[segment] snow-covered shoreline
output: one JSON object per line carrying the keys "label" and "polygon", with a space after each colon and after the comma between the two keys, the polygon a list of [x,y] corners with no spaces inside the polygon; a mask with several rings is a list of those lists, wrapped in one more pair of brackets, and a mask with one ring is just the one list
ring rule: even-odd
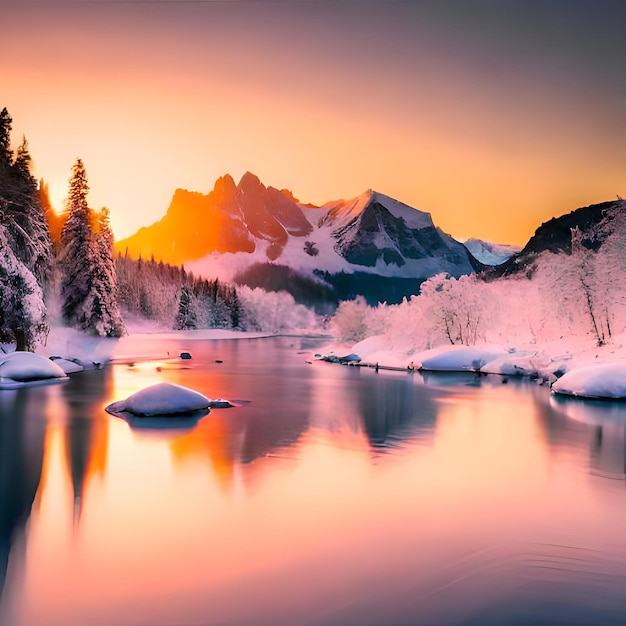
{"label": "snow-covered shoreline", "polygon": [[614,337],[610,343],[600,346],[590,337],[571,337],[548,342],[508,346],[485,344],[473,346],[443,345],[429,350],[419,351],[389,348],[388,338],[384,335],[373,336],[357,343],[332,343],[325,346],[326,353],[343,354],[353,353],[361,357],[361,364],[383,368],[434,371],[478,372],[535,379],[551,386],[558,381],[553,390],[566,395],[615,399],[626,398],[626,383],[622,381],[622,370],[626,372],[626,333]]}
{"label": "snow-covered shoreline", "polygon": [[[626,398],[626,383],[623,375],[626,370],[626,333],[613,337],[611,342],[599,347],[592,337],[568,337],[548,342],[511,345],[480,344],[475,346],[441,345],[432,349],[420,351],[407,347],[400,349],[391,347],[385,335],[372,336],[357,343],[334,340],[302,330],[288,335],[329,340],[316,351],[339,356],[351,353],[360,356],[362,366],[411,370],[473,372],[530,378],[549,385],[558,393],[582,397],[594,397],[615,399]],[[140,325],[122,338],[104,338],[88,335],[64,326],[54,326],[46,343],[38,348],[37,353],[46,357],[59,356],[87,361],[99,365],[121,359],[122,355],[147,356],[146,349],[154,351],[154,343],[164,341],[197,341],[259,339],[281,336],[273,333],[236,331],[223,329],[176,331]]]}

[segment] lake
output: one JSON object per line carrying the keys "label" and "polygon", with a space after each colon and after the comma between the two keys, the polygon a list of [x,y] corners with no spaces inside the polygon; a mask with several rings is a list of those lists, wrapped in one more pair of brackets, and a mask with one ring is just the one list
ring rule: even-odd
{"label": "lake", "polygon": [[[493,376],[396,372],[309,362],[321,340],[284,338],[207,341],[146,339],[143,345],[120,341],[117,364],[73,375],[68,382],[0,393],[0,623],[12,626],[160,624],[623,624],[626,620],[626,404],[554,399],[545,385]],[[183,428],[143,428],[105,413],[104,406],[161,380],[182,384],[213,398],[227,398],[240,406],[218,410]],[[165,357],[189,350],[190,361]]]}

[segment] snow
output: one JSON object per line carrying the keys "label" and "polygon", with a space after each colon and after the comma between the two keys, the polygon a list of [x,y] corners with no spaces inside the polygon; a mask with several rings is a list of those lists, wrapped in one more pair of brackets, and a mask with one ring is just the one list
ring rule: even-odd
{"label": "snow", "polygon": [[147,387],[133,394],[126,399],[108,405],[105,410],[114,415],[129,413],[133,415],[145,417],[186,415],[200,411],[208,411],[211,400],[199,392],[176,384],[163,382]]}
{"label": "snow", "polygon": [[[359,215],[370,201],[380,202],[396,217],[402,217],[409,228],[418,229],[434,226],[430,214],[418,210],[375,191],[369,190],[354,199],[331,201],[318,209],[303,207],[303,212],[308,221],[314,226],[314,231],[304,237],[290,236],[280,255],[273,263],[284,265],[307,274],[312,274],[315,269],[332,273],[351,273],[358,271],[392,277],[413,278],[417,276],[429,276],[441,271],[442,258],[428,257],[424,259],[405,259],[406,264],[400,268],[394,264],[387,264],[380,259],[375,267],[357,265],[349,262],[335,250],[337,240],[332,233]],[[212,253],[200,259],[185,263],[185,268],[195,274],[207,277],[219,276],[221,281],[232,281],[234,277],[255,263],[269,263],[265,250],[268,242],[257,239],[255,252],[219,253]],[[304,247],[305,241],[312,241],[320,252],[316,257],[306,253]]]}
{"label": "snow", "polygon": [[63,379],[66,375],[62,368],[57,364],[41,355],[29,352],[18,351],[0,356],[0,388],[14,388],[22,384],[48,380]]}
{"label": "snow", "polygon": [[521,250],[521,247],[512,245],[492,243],[483,241],[478,239],[473,238],[465,241],[464,245],[477,260],[487,265],[498,265],[503,263],[515,254]]}
{"label": "snow", "polygon": [[415,366],[425,370],[436,371],[451,371],[455,372],[470,371],[481,371],[484,365],[497,358],[503,356],[503,351],[496,348],[480,348],[464,346],[451,346],[444,349],[438,349],[432,350],[416,355],[414,362]]}
{"label": "snow", "polygon": [[[88,368],[84,364],[77,359],[70,357],[66,358],[58,357],[50,357],[51,360],[57,365],[67,374],[75,373],[83,371]],[[88,369],[93,369],[93,363],[90,368]]]}
{"label": "snow", "polygon": [[585,367],[566,373],[552,385],[552,393],[589,398],[622,399],[626,399],[626,362],[619,362]]}

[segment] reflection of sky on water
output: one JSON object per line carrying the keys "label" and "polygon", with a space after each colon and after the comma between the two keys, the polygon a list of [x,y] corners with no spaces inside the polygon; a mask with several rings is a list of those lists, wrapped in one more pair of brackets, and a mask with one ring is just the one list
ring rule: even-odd
{"label": "reflection of sky on water", "polygon": [[[605,478],[623,471],[624,427],[575,421],[565,408],[550,400],[547,388],[519,381],[462,374],[457,377],[384,372],[320,363],[306,364],[304,350],[315,348],[290,337],[267,341],[151,346],[158,352],[189,350],[193,357],[182,370],[169,360],[124,364],[75,376],[66,384],[1,395],[0,539],[9,564],[1,605],[14,626],[47,623],[79,624],[202,622],[301,623],[305,617],[316,623],[430,622],[441,619],[456,623],[474,615],[478,623],[498,623],[515,613],[525,619],[568,613],[568,605],[583,597],[580,616],[624,617],[619,589],[626,580],[626,544],[622,530],[626,507],[622,484]],[[164,380],[189,386],[206,395],[244,401],[240,408],[212,411],[187,431],[136,429],[104,412],[104,406],[143,387]]]}

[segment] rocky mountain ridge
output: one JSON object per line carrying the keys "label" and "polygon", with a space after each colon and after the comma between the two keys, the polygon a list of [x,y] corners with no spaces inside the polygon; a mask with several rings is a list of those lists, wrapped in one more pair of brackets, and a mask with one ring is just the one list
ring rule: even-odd
{"label": "rocky mountain ridge", "polygon": [[546,252],[572,254],[572,245],[585,249],[597,251],[608,237],[616,231],[626,232],[626,201],[618,197],[618,199],[579,208],[567,214],[553,218],[540,225],[524,247],[504,263],[489,272],[493,276],[509,275],[526,271],[539,254]]}
{"label": "rocky mountain ridge", "polygon": [[119,252],[186,266],[195,272],[235,279],[243,275],[250,277],[250,266],[259,274],[259,265],[266,265],[265,272],[275,272],[277,264],[332,286],[338,279],[350,294],[366,293],[371,301],[377,296],[364,284],[382,277],[390,281],[403,280],[402,288],[389,283],[389,293],[394,301],[418,292],[420,282],[439,271],[459,276],[482,268],[463,245],[436,227],[430,215],[370,189],[354,199],[333,201],[319,207],[300,203],[290,191],[263,185],[257,176],[247,172],[237,184],[230,175],[220,177],[208,195],[177,189],[167,212],[159,222],[141,229],[134,235],[115,244]]}

